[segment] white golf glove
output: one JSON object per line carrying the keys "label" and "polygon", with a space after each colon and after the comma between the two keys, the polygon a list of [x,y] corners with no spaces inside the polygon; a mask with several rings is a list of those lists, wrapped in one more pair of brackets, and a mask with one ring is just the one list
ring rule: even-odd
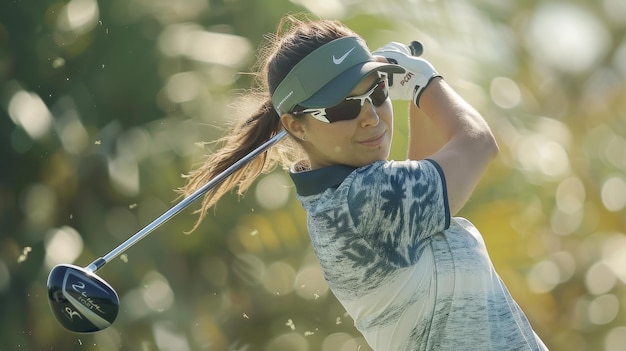
{"label": "white golf glove", "polygon": [[401,74],[394,74],[389,83],[389,94],[392,99],[413,101],[419,108],[419,100],[423,91],[432,80],[434,78],[440,76],[429,62],[421,58],[411,55],[411,51],[406,45],[396,42],[391,42],[375,51],[371,54],[385,57],[389,62],[397,64],[405,68],[406,72]]}

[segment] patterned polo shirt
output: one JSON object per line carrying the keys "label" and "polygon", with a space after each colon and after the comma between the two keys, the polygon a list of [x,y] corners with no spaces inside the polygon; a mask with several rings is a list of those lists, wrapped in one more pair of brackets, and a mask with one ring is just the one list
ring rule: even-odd
{"label": "patterned polo shirt", "polygon": [[334,166],[311,171],[290,173],[300,200],[307,213],[307,223],[311,242],[331,290],[354,320],[356,327],[374,350],[452,350],[547,350],[495,271],[480,233],[467,219],[450,217],[444,176],[438,164],[431,160],[416,161],[381,161],[356,169],[344,166]]}

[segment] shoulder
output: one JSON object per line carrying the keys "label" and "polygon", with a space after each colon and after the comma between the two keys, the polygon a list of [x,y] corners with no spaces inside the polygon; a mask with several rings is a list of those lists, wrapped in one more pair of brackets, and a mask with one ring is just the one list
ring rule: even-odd
{"label": "shoulder", "polygon": [[348,176],[340,188],[347,195],[349,204],[358,208],[374,206],[378,207],[388,202],[398,203],[417,198],[424,199],[421,194],[435,192],[437,188],[441,188],[437,169],[431,162],[423,160],[407,160],[405,161],[380,161],[357,169]]}
{"label": "shoulder", "polygon": [[369,188],[375,188],[379,186],[388,186],[395,183],[401,183],[418,180],[422,182],[436,182],[442,180],[442,174],[441,169],[435,161],[427,160],[384,161],[379,161],[363,167],[359,168],[345,179],[352,185],[366,186]]}
{"label": "shoulder", "polygon": [[408,160],[404,161],[393,161],[377,162],[357,170],[345,180],[351,179],[342,184],[346,190],[351,213],[357,223],[370,217],[374,218],[378,215],[390,220],[394,219],[400,219],[400,215],[405,214],[428,222],[434,218],[443,218],[444,228],[448,228],[450,215],[447,201],[445,181],[442,173],[436,162],[429,160]]}

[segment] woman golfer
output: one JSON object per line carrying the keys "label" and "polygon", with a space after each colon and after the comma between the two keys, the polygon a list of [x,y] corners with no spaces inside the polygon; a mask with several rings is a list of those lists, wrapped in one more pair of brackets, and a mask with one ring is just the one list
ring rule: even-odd
{"label": "woman golfer", "polygon": [[[444,81],[431,64],[410,54],[406,46],[393,42],[372,53],[357,34],[335,21],[302,21],[290,16],[282,21],[279,31],[265,50],[260,75],[260,94],[264,100],[255,114],[234,127],[223,140],[224,145],[208,158],[205,164],[190,174],[182,193],[190,194],[212,177],[283,129],[290,134],[290,143],[282,142],[267,154],[251,162],[203,199],[200,220],[223,194],[236,186],[244,192],[259,174],[280,163],[288,168],[299,198],[307,213],[310,238],[330,288],[354,320],[356,326],[374,350],[547,350],[495,271],[479,231],[466,219],[453,217],[463,206],[488,165],[498,152],[498,146],[485,120]],[[411,101],[408,161],[388,161],[394,126],[392,106],[389,94],[394,99]],[[421,128],[425,121],[433,125],[443,139],[443,145],[433,145]]]}

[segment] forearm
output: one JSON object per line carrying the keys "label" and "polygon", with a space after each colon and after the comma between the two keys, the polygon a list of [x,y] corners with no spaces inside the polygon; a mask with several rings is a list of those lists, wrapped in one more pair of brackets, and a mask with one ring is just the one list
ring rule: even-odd
{"label": "forearm", "polygon": [[439,150],[445,143],[445,141],[440,131],[431,119],[419,108],[412,102],[409,109],[409,131],[408,154],[408,158],[412,160],[420,160],[426,158]]}
{"label": "forearm", "polygon": [[435,134],[438,139],[437,151],[445,144],[450,142],[454,139],[459,139],[464,144],[471,144],[476,143],[481,149],[486,146],[493,154],[485,155],[486,158],[492,158],[497,151],[497,144],[489,126],[480,114],[460,96],[441,78],[435,78],[425,90],[422,96],[420,104],[421,109],[412,107],[420,111],[414,117],[429,119],[434,131],[428,133]]}
{"label": "forearm", "polygon": [[425,115],[431,120],[441,134],[445,143],[439,150],[429,157],[437,162],[441,167],[445,176],[450,210],[452,215],[456,214],[463,206],[471,194],[474,188],[498,152],[498,145],[488,125],[482,116],[441,79],[437,79],[426,88],[420,102],[420,106]]}

